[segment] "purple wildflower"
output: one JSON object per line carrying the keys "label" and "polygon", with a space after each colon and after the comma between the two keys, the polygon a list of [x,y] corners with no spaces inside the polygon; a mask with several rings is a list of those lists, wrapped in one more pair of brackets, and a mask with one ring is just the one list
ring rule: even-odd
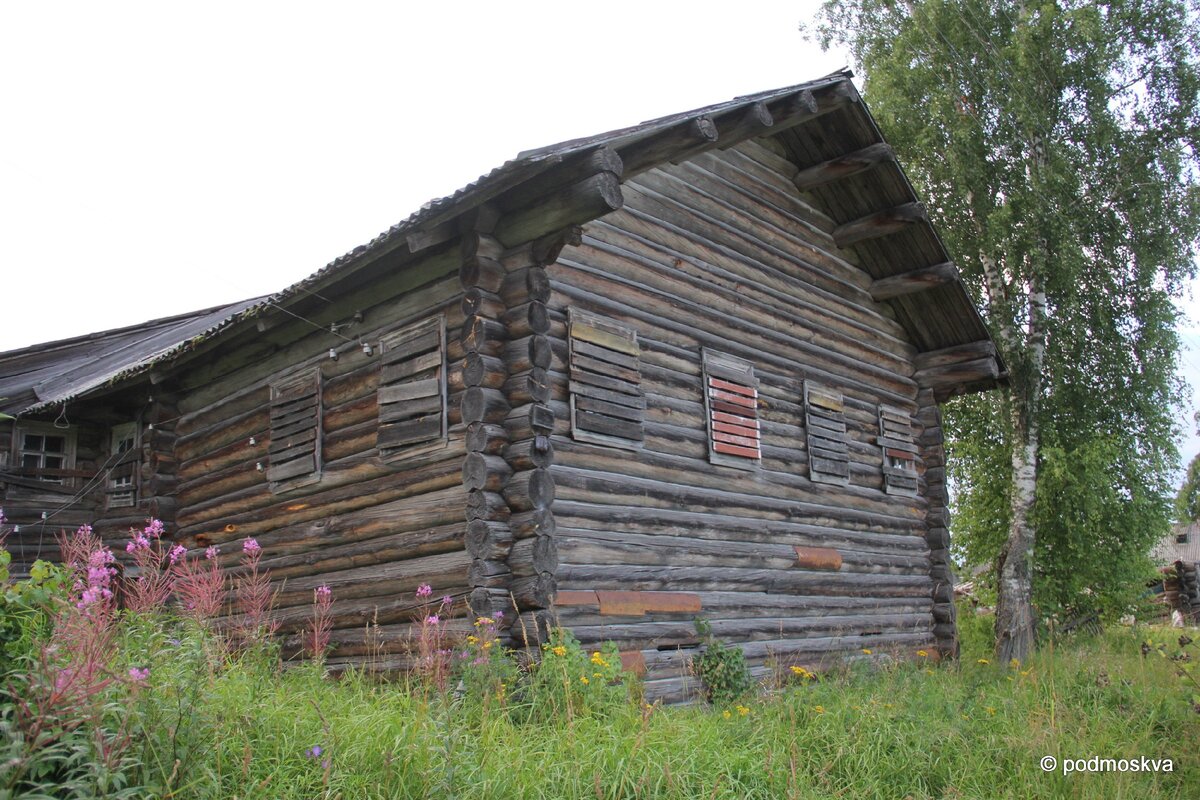
{"label": "purple wildflower", "polygon": [[310,758],[316,759],[320,757],[324,751],[322,747],[318,744],[309,748],[306,752],[306,756]]}
{"label": "purple wildflower", "polygon": [[326,585],[321,585],[315,590],[317,597],[330,597],[332,593],[330,588]]}
{"label": "purple wildflower", "polygon": [[142,683],[146,681],[150,674],[150,670],[148,667],[144,668],[133,667],[128,670],[129,678],[136,683]]}
{"label": "purple wildflower", "polygon": [[420,584],[416,592],[416,597],[423,598],[431,596],[432,592],[432,587],[428,584]]}
{"label": "purple wildflower", "polygon": [[503,619],[504,613],[503,611],[498,610],[493,612],[492,616],[495,620],[499,621]]}
{"label": "purple wildflower", "polygon": [[205,559],[210,561],[216,559],[220,551],[217,546],[208,546],[205,551]]}
{"label": "purple wildflower", "polygon": [[245,553],[253,555],[255,553],[261,550],[261,547],[254,538],[248,538],[243,545],[243,549]]}
{"label": "purple wildflower", "polygon": [[169,552],[168,557],[170,565],[174,565],[186,556],[186,548],[182,545],[176,544]]}
{"label": "purple wildflower", "polygon": [[453,602],[453,598],[448,595],[442,598],[442,606],[450,606]]}
{"label": "purple wildflower", "polygon": [[156,539],[160,537],[164,531],[164,526],[161,520],[150,518],[143,532],[146,537]]}

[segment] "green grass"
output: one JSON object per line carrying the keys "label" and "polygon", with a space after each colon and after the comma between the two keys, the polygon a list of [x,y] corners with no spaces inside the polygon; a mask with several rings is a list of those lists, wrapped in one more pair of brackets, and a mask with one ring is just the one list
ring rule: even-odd
{"label": "green grass", "polygon": [[[126,649],[151,667],[152,680],[127,703],[135,736],[130,771],[155,795],[183,798],[706,798],[1200,798],[1200,722],[1173,662],[1156,651],[1143,657],[1140,644],[1148,637],[1172,644],[1179,633],[1162,629],[1123,629],[1044,648],[1022,669],[987,663],[978,621],[968,618],[964,626],[965,652],[959,662],[936,665],[908,663],[851,669],[746,702],[747,714],[733,708],[649,708],[638,700],[636,684],[612,696],[592,694],[586,705],[567,705],[551,679],[537,693],[540,714],[531,715],[520,695],[460,696],[427,691],[415,683],[382,684],[355,674],[332,680],[311,665],[282,669],[268,653],[227,662],[214,659],[203,638],[148,626],[127,636]],[[1044,757],[1172,758],[1173,773],[1045,774],[1038,763]]]}
{"label": "green grass", "polygon": [[[190,771],[181,797],[548,798],[1010,797],[1200,798],[1200,722],[1169,662],[1155,653],[1144,659],[1135,634],[1119,629],[1107,635],[1043,650],[1025,669],[976,662],[982,655],[968,652],[959,663],[927,668],[911,665],[836,675],[747,703],[749,714],[700,707],[648,709],[634,700],[532,723],[519,723],[494,697],[487,703],[427,695],[413,687],[377,684],[355,676],[331,682],[312,669],[276,671],[261,663],[242,663],[212,676],[197,724],[212,744]],[[1038,764],[1044,755],[1066,758],[1174,758],[1174,773],[1046,774]],[[316,744],[323,748],[320,758],[305,755]]]}

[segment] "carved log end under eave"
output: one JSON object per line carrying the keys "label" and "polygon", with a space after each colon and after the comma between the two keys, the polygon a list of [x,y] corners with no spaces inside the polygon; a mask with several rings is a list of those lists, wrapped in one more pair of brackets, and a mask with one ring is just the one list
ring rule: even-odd
{"label": "carved log end under eave", "polygon": [[891,146],[881,141],[863,148],[826,161],[800,171],[792,180],[801,191],[809,191],[823,185],[865,172],[881,164],[895,161],[895,153]]}
{"label": "carved log end under eave", "polygon": [[508,214],[497,223],[494,236],[506,246],[513,247],[535,240],[549,233],[592,220],[623,207],[623,197],[618,177],[610,172],[599,172],[552,194],[531,205]]}
{"label": "carved log end under eave", "polygon": [[882,210],[843,224],[834,230],[833,237],[836,245],[840,248],[845,248],[867,240],[892,234],[904,229],[911,225],[922,222],[929,222],[925,206],[918,202],[910,202],[893,208]]}
{"label": "carved log end under eave", "polygon": [[953,263],[945,262],[912,270],[907,272],[875,280],[868,289],[872,297],[877,302],[919,292],[958,281],[960,277],[958,269]]}

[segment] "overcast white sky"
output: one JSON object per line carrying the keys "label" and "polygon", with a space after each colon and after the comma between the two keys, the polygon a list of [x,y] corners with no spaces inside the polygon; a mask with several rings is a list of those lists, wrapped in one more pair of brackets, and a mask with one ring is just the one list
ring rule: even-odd
{"label": "overcast white sky", "polygon": [[[849,64],[845,54],[821,52],[797,31],[818,0],[751,2],[518,2],[392,3],[216,2],[197,4],[150,2],[4,3],[0,11],[0,297],[4,297],[0,351],[278,291],[398,222],[430,198],[446,195],[524,150],[755,92],[815,78]],[[1200,386],[1200,327],[1188,332],[1187,377]],[[1185,460],[1200,448],[1194,436],[1185,446]]]}

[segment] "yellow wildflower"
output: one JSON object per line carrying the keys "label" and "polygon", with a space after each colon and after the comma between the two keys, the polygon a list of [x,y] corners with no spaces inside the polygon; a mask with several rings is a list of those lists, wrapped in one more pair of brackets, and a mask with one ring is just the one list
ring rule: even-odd
{"label": "yellow wildflower", "polygon": [[791,672],[803,679],[814,677],[812,673],[802,666],[794,665],[790,667]]}
{"label": "yellow wildflower", "polygon": [[872,654],[872,650],[867,648],[863,648],[862,651],[863,654],[870,655]]}
{"label": "yellow wildflower", "polygon": [[989,659],[981,658],[977,660],[977,663],[981,665],[986,665],[990,664],[990,663]]}
{"label": "yellow wildflower", "polygon": [[740,716],[747,716],[750,712],[750,708],[740,704],[735,707]]}
{"label": "yellow wildflower", "polygon": [[722,714],[723,718],[728,719],[732,718],[731,717],[731,712],[727,709],[722,712]]}
{"label": "yellow wildflower", "polygon": [[477,627],[494,625],[494,620],[489,617],[478,617],[474,624]]}
{"label": "yellow wildflower", "polygon": [[490,647],[494,644],[493,643],[492,641],[487,641],[482,644],[482,649],[486,650],[492,648]]}
{"label": "yellow wildflower", "polygon": [[475,644],[478,642],[478,638],[473,635],[467,635],[467,642],[470,644]]}
{"label": "yellow wildflower", "polygon": [[603,674],[599,672],[594,672],[592,677],[599,678],[603,678]]}
{"label": "yellow wildflower", "polygon": [[928,657],[928,652],[924,650],[918,650],[916,653],[919,657],[924,658]]}
{"label": "yellow wildflower", "polygon": [[986,707],[986,710],[989,715],[994,715],[998,712],[997,711],[994,707]]}
{"label": "yellow wildflower", "polygon": [[929,675],[933,675],[934,673],[935,672],[931,669],[927,668],[923,671]]}
{"label": "yellow wildflower", "polygon": [[1019,673],[1023,677],[1028,677],[1031,673],[1032,670],[1024,670]]}
{"label": "yellow wildflower", "polygon": [[566,655],[567,651],[565,646],[559,645],[554,647],[550,650],[554,655],[562,657]]}
{"label": "yellow wildflower", "polygon": [[1012,658],[1009,663],[1010,668],[1015,669],[1019,669],[1021,662],[1016,658]]}
{"label": "yellow wildflower", "polygon": [[818,705],[814,707],[814,709],[815,713],[820,714],[824,714],[825,710],[823,706],[819,705]]}
{"label": "yellow wildflower", "polygon": [[589,679],[585,676],[581,676],[580,678],[580,682],[585,685],[587,685],[590,683]]}

